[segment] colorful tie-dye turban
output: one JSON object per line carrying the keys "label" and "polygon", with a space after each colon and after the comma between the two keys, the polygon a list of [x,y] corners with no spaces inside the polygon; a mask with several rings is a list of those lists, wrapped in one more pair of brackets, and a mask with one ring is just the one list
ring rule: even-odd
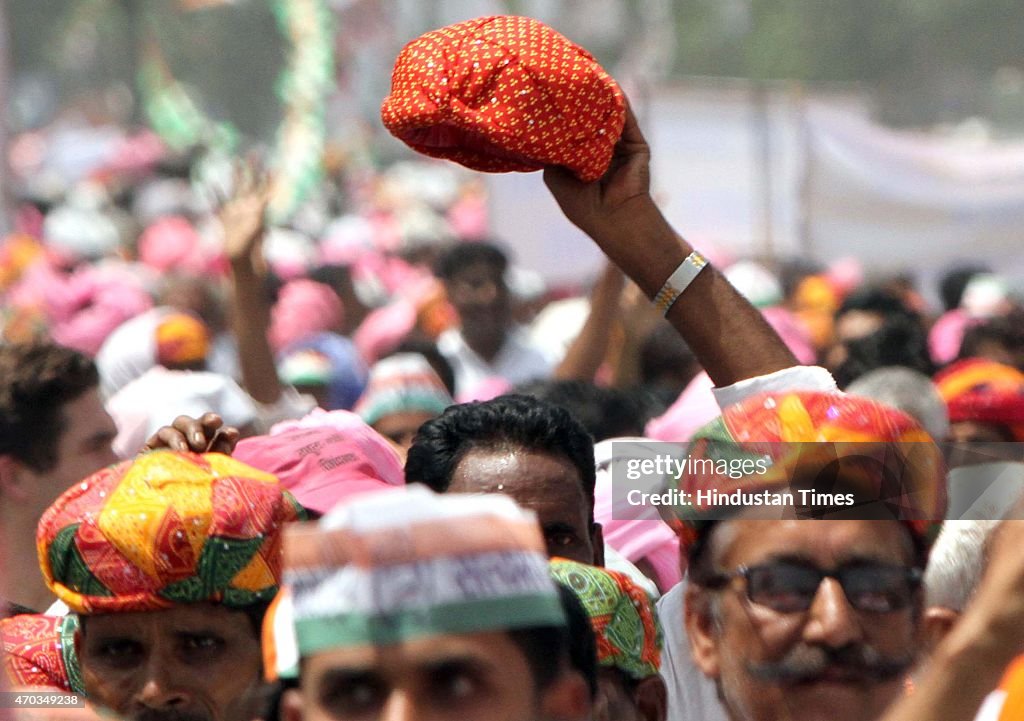
{"label": "colorful tie-dye turban", "polygon": [[1024,441],[1024,374],[1014,367],[981,358],[971,358],[956,362],[935,376],[935,383],[940,395],[947,404],[950,422],[973,421],[1002,425],[1008,428],[1016,441]]}
{"label": "colorful tie-dye turban", "polygon": [[277,591],[281,575],[281,533],[283,524],[296,519],[300,508],[274,477],[222,455],[156,451],[97,472],[69,489],[42,515],[37,532],[37,545],[44,578],[51,591],[75,613],[86,614],[166,609],[177,603],[217,602],[236,609],[270,600]]}
{"label": "colorful tie-dye turban", "polygon": [[[828,482],[831,477],[820,472],[840,468],[843,490],[854,492],[857,500],[884,502],[892,516],[906,522],[912,533],[927,545],[934,541],[946,509],[945,468],[939,449],[913,418],[893,408],[862,397],[826,392],[798,391],[759,394],[726,409],[721,416],[697,431],[687,453],[691,469],[678,477],[679,490],[692,494],[690,499],[699,499],[698,492],[715,490],[724,495],[737,491],[789,491],[793,484]],[[684,554],[724,510],[711,503],[696,502],[676,507],[670,520],[680,537]],[[724,473],[720,462],[752,461],[766,459],[766,472]],[[694,461],[711,460],[717,465],[712,473],[706,465],[695,471]]]}
{"label": "colorful tie-dye turban", "polygon": [[20,687],[58,689],[65,692],[84,693],[81,675],[75,651],[74,636],[78,626],[77,616],[48,616],[36,614],[22,614],[0,621],[0,650],[5,674],[11,686]]}
{"label": "colorful tie-dye turban", "polygon": [[586,609],[596,636],[598,661],[601,666],[619,669],[635,680],[640,680],[659,674],[660,655],[663,639],[662,629],[650,597],[625,574],[555,557],[549,564],[554,579],[572,590]]}
{"label": "colorful tie-dye turban", "polygon": [[619,87],[590,54],[538,20],[514,16],[495,16],[474,19],[426,33],[402,48],[393,70],[391,92],[382,105],[382,121],[391,133],[416,150],[427,155],[449,159],[474,169],[489,172],[534,171],[549,165],[565,166],[586,183],[600,178],[608,168],[625,120],[625,102]]}

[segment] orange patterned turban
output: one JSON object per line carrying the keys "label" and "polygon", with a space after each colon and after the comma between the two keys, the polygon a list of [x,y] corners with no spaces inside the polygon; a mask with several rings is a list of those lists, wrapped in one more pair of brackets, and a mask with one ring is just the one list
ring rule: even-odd
{"label": "orange patterned turban", "polygon": [[48,588],[73,611],[82,614],[155,610],[178,604],[211,601],[238,608],[272,599],[281,580],[281,535],[283,523],[297,519],[299,507],[273,476],[222,455],[156,451],[97,472],[69,489],[43,514],[36,534],[41,567]]}
{"label": "orange patterned turban", "polygon": [[538,20],[514,16],[495,16],[474,19],[427,33],[406,45],[399,55],[393,71],[391,93],[382,104],[382,121],[390,132],[417,151],[430,156],[452,160],[473,169],[490,172],[533,171],[548,165],[564,165],[586,183],[599,179],[607,169],[625,121],[625,102],[619,87],[590,54]]}
{"label": "orange patterned turban", "polygon": [[[683,473],[678,479],[679,489],[692,494],[713,489],[726,494],[736,491],[785,491],[805,471],[820,472],[838,459],[846,489],[856,491],[856,498],[882,500],[926,547],[934,540],[946,512],[945,465],[938,447],[913,418],[891,407],[865,398],[832,392],[796,391],[759,394],[726,409],[721,416],[697,431],[688,451],[688,458],[715,460],[768,458],[766,473],[749,472],[742,475],[720,472]],[[721,509],[698,504],[676,508],[670,521],[679,535],[684,554],[688,551]],[[895,479],[896,497],[886,485],[889,479]]]}
{"label": "orange patterned turban", "polygon": [[1011,366],[980,358],[970,358],[954,363],[935,376],[935,383],[940,395],[948,406],[950,422],[975,421],[1006,426],[1017,441],[1024,441],[1024,373]]}

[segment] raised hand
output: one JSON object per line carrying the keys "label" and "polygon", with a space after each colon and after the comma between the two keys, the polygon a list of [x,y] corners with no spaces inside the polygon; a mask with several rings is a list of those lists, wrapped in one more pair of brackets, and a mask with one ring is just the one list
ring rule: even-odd
{"label": "raised hand", "polygon": [[250,160],[236,164],[234,176],[234,190],[231,196],[221,204],[218,216],[222,228],[225,253],[232,264],[252,260],[266,229],[266,212],[272,190],[272,178],[254,161]]}
{"label": "raised hand", "polygon": [[640,129],[634,114],[627,104],[625,125],[615,149],[609,169],[600,180],[590,183],[581,182],[567,170],[560,167],[548,167],[544,173],[545,183],[569,220],[603,246],[609,239],[609,233],[628,226],[636,205],[644,203],[650,204],[650,149]]}

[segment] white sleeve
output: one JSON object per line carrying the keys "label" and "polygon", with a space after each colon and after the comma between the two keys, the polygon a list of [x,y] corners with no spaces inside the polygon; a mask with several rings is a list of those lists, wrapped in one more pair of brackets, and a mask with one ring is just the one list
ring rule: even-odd
{"label": "white sleeve", "polygon": [[769,392],[779,392],[800,390],[828,392],[840,392],[834,379],[827,369],[817,366],[794,366],[768,374],[742,380],[732,385],[711,389],[719,407],[723,409],[760,393]]}
{"label": "white sleeve", "polygon": [[256,407],[255,431],[259,434],[268,434],[272,426],[285,420],[297,420],[305,416],[316,407],[316,402],[312,397],[301,394],[291,385],[283,384],[281,396],[274,404],[264,404],[254,400]]}

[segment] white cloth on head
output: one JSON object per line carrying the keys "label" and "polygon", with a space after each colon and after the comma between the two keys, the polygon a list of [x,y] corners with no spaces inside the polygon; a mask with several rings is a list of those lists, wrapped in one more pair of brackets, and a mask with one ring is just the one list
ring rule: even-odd
{"label": "white cloth on head", "polygon": [[172,371],[157,365],[125,386],[107,401],[106,407],[118,428],[118,434],[113,443],[113,448],[118,457],[127,458],[137,453],[149,437],[162,426],[171,424],[178,415],[186,415],[198,418],[208,411],[219,414],[227,426],[244,427],[257,421],[257,408],[254,402],[236,382],[226,376],[208,372]]}

